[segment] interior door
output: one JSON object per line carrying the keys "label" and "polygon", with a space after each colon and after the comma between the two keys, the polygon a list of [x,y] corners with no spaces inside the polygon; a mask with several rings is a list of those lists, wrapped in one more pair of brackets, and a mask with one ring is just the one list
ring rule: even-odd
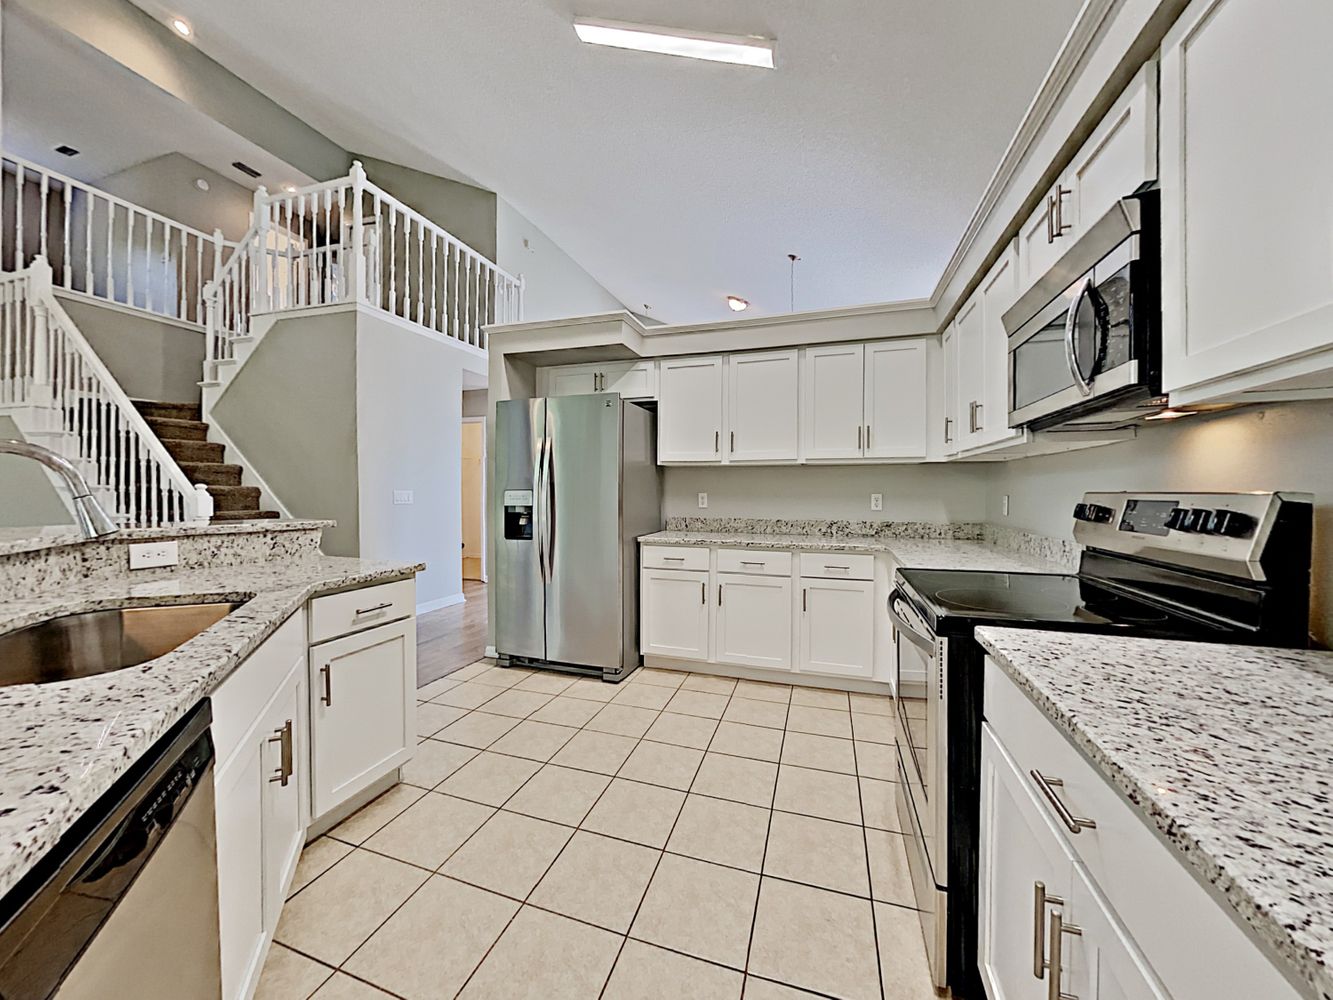
{"label": "interior door", "polygon": [[496,406],[495,489],[492,503],[497,531],[494,545],[496,598],[494,602],[496,647],[499,654],[544,659],[546,655],[545,612],[545,585],[540,554],[543,508],[537,501],[541,485],[538,474],[546,443],[546,403],[545,399],[499,401]]}
{"label": "interior door", "polygon": [[612,393],[546,400],[546,436],[549,442],[544,491],[548,504],[541,514],[546,560],[546,659],[556,662],[603,668],[620,667],[623,655],[621,517],[622,401]]}

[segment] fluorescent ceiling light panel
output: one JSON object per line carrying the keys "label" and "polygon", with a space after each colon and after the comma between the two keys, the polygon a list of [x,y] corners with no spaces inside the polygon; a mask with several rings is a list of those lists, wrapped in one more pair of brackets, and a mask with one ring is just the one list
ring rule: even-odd
{"label": "fluorescent ceiling light panel", "polygon": [[610,21],[575,18],[574,27],[579,40],[592,44],[770,69],[774,68],[774,40],[750,36],[735,36]]}

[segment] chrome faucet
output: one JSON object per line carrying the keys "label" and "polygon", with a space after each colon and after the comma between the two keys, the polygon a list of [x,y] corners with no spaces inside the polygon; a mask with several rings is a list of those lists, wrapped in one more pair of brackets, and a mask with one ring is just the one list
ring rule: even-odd
{"label": "chrome faucet", "polygon": [[63,479],[71,495],[76,522],[84,538],[91,539],[105,537],[116,533],[118,528],[107,513],[93,496],[85,478],[74,465],[62,456],[49,449],[23,441],[10,439],[0,441],[0,454],[10,454],[33,459],[53,471]]}

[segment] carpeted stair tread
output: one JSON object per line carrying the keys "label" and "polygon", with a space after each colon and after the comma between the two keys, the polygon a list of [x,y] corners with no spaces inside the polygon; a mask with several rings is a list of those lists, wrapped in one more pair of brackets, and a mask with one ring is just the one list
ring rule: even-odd
{"label": "carpeted stair tread", "polygon": [[234,464],[220,463],[180,462],[180,466],[191,482],[214,486],[240,486],[242,481],[242,466]]}
{"label": "carpeted stair tread", "polygon": [[260,492],[259,487],[247,486],[220,486],[210,485],[207,490],[213,498],[215,512],[242,510],[253,510],[259,508]]}
{"label": "carpeted stair tread", "polygon": [[223,463],[225,446],[219,443],[203,441],[182,440],[167,438],[160,439],[167,450],[178,463]]}
{"label": "carpeted stair tread", "polygon": [[252,510],[215,511],[211,522],[223,522],[264,519],[277,519],[280,515],[275,511],[271,511],[254,509]]}
{"label": "carpeted stair tread", "polygon": [[154,418],[199,421],[201,417],[201,409],[199,403],[170,402],[142,400],[132,400],[134,405],[141,415],[147,418]]}
{"label": "carpeted stair tread", "polygon": [[149,416],[144,418],[148,425],[160,439],[203,441],[207,440],[208,424],[203,421]]}

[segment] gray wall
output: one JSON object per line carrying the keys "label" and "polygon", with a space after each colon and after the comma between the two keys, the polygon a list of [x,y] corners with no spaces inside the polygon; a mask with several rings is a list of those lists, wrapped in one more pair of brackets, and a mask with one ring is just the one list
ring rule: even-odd
{"label": "gray wall", "polygon": [[350,311],[315,316],[282,318],[273,325],[215,405],[212,417],[295,517],[332,518],[339,523],[324,532],[322,549],[331,555],[360,555],[358,515],[358,447],[356,423],[356,314]]}
{"label": "gray wall", "polygon": [[[219,228],[227,240],[237,241],[247,232],[254,195],[243,186],[180,153],[168,153],[96,180],[97,186],[132,203],[157,212],[171,219],[210,234]],[[201,177],[209,183],[209,191],[201,191],[195,183]]]}
{"label": "gray wall", "polygon": [[487,258],[494,261],[496,252],[496,196],[493,192],[361,154],[354,154],[355,158],[361,160],[369,180],[440,226]]}
{"label": "gray wall", "polygon": [[484,389],[462,391],[462,417],[486,417],[488,412],[488,391]]}
{"label": "gray wall", "polygon": [[205,335],[200,331],[169,322],[155,320],[141,313],[134,314],[61,295],[62,306],[130,398],[162,401],[197,402],[200,396],[199,382],[205,353]]}
{"label": "gray wall", "polygon": [[[72,524],[73,520],[57,489],[39,464],[29,459],[8,455],[0,455],[0,527],[21,527]],[[0,439],[24,439],[13,419],[7,416],[0,416]]]}
{"label": "gray wall", "polygon": [[[501,198],[497,202],[495,263],[510,273],[524,278],[524,321],[564,318],[622,310],[625,306],[580,265],[516,209]],[[634,308],[640,308],[642,303],[633,303]]]}
{"label": "gray wall", "polygon": [[[1211,491],[1284,490],[1311,492],[1316,496],[1316,528],[1312,630],[1323,645],[1333,644],[1333,459],[1329,451],[1333,436],[1333,400],[1257,406],[1147,425],[1135,441],[1062,455],[1019,460],[996,468],[989,481],[988,519],[998,524],[1071,538],[1070,509],[1085,490],[1174,490]],[[1003,496],[1011,498],[1008,518],[1001,514]]]}
{"label": "gray wall", "polygon": [[[780,467],[673,467],[665,469],[663,511],[665,516],[685,516],[943,521],[979,521],[985,519],[988,468],[977,465],[950,464],[944,465],[804,466]],[[870,493],[884,494],[884,512],[870,511]],[[709,509],[698,509],[697,493],[709,493]]]}

